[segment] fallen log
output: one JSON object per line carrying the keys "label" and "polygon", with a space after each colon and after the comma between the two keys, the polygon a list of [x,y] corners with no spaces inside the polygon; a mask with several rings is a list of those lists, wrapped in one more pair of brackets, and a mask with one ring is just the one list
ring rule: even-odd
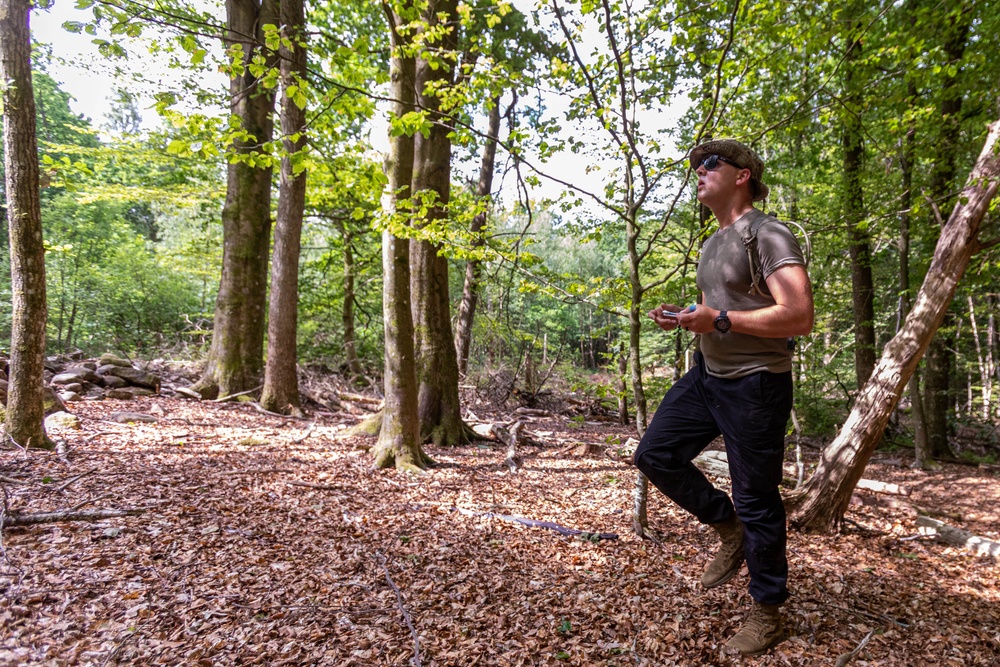
{"label": "fallen log", "polygon": [[[726,452],[712,450],[704,452],[694,459],[693,463],[705,473],[715,476],[726,477],[730,476]],[[882,482],[874,480],[862,479],[857,482],[856,488],[864,489],[883,494],[908,496],[909,492],[906,488],[896,484]],[[795,476],[794,467],[785,467],[785,474]]]}
{"label": "fallen log", "polygon": [[935,519],[925,516],[918,516],[916,522],[921,534],[932,535],[942,541],[953,546],[962,547],[976,555],[988,555],[1000,560],[1000,542],[995,541],[949,525]]}
{"label": "fallen log", "polygon": [[144,513],[145,509],[129,509],[121,510],[106,509],[102,510],[72,510],[26,514],[15,513],[2,516],[2,527],[23,526],[66,521],[96,521],[104,519],[128,516],[137,516]]}

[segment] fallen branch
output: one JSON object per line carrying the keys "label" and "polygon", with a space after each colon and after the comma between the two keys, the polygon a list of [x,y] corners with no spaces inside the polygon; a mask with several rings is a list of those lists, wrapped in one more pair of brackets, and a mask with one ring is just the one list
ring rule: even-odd
{"label": "fallen branch", "polygon": [[[704,452],[694,459],[693,463],[704,472],[713,476],[730,477],[727,452],[710,450]],[[862,479],[857,482],[856,488],[864,489],[883,494],[908,496],[909,492],[906,488],[896,484],[882,482],[874,480]],[[785,469],[786,474],[797,475],[793,468]]]}
{"label": "fallen branch", "polygon": [[98,468],[93,468],[85,472],[77,475],[71,478],[53,490],[60,492],[64,491],[66,488],[76,481],[86,476],[98,471]]}
{"label": "fallen branch", "polygon": [[214,399],[209,402],[216,403],[223,403],[231,400],[238,397],[254,393],[262,389],[263,385],[256,386],[257,387],[244,391],[231,394],[221,397]]}
{"label": "fallen branch", "polygon": [[857,484],[856,488],[864,489],[878,493],[907,496],[909,495],[908,489],[897,484],[882,482],[874,480],[860,479]]}
{"label": "fallen branch", "polygon": [[917,516],[916,523],[922,534],[931,535],[950,545],[962,547],[976,555],[988,555],[1000,560],[1000,542],[995,541],[949,525],[935,519],[925,516]]}
{"label": "fallen branch", "polygon": [[840,655],[835,663],[835,667],[844,667],[852,661],[869,642],[876,631],[875,628],[869,632],[853,650]]}
{"label": "fallen branch", "polygon": [[28,484],[29,482],[25,480],[20,480],[4,476],[0,476],[0,483],[11,484]]}
{"label": "fallen branch", "polygon": [[309,426],[305,433],[299,437],[290,439],[293,444],[300,444],[307,439],[312,432],[316,426],[316,421],[313,421]]}
{"label": "fallen branch", "polygon": [[287,481],[288,485],[312,488],[322,490],[334,490],[339,491],[348,490],[344,487],[335,485],[323,485],[304,482],[296,481]]}
{"label": "fallen branch", "polygon": [[121,510],[106,509],[102,510],[77,511],[69,510],[28,514],[12,513],[2,517],[2,527],[22,526],[69,521],[97,521],[102,519],[141,515],[146,511],[142,509],[129,509]]}
{"label": "fallen branch", "polygon": [[384,399],[378,398],[370,397],[348,392],[339,392],[338,396],[340,399],[352,402],[367,404],[375,406],[374,411],[380,410]]}
{"label": "fallen branch", "polygon": [[573,528],[566,527],[555,523],[510,515],[497,514],[489,512],[476,512],[456,507],[450,507],[451,511],[456,511],[464,515],[499,519],[532,527],[538,527],[550,529],[564,536],[575,537],[596,542],[602,540],[613,540],[618,538],[618,534],[610,533],[593,533]]}
{"label": "fallen branch", "polygon": [[415,667],[420,667],[421,663],[420,658],[420,651],[419,638],[403,600],[402,595],[399,589],[393,581],[386,566],[386,558],[380,553],[377,554],[387,582],[395,593],[397,600],[398,606],[411,633],[414,645],[414,656],[411,662]]}

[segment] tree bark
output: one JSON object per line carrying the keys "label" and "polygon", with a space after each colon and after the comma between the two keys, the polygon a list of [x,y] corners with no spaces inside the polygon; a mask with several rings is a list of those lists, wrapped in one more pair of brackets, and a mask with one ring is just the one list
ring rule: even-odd
{"label": "tree bark", "polygon": [[855,335],[855,364],[857,387],[861,388],[870,376],[876,361],[876,346],[874,322],[874,288],[871,264],[870,237],[863,224],[865,217],[863,192],[864,149],[862,139],[861,104],[861,74],[857,71],[862,57],[861,24],[851,22],[848,31],[848,50],[844,64],[845,109],[842,128],[843,158],[843,211],[848,228],[852,283],[852,305]]}
{"label": "tree bark", "polygon": [[[259,385],[263,362],[267,280],[271,225],[270,211],[272,168],[249,163],[243,158],[228,165],[226,199],[222,213],[223,235],[223,263],[219,290],[215,308],[212,342],[204,374],[194,389],[204,397],[209,398],[241,392]],[[276,66],[276,54],[263,48],[263,24],[279,24],[276,0],[227,0],[227,42],[243,44],[244,70],[230,80],[231,114],[238,118],[249,136],[236,141],[230,150],[244,157],[259,153],[259,146],[273,139],[274,90],[267,90],[251,72],[250,62],[255,56],[263,54],[267,67]],[[252,44],[247,39],[247,35],[256,36]]]}
{"label": "tree bark", "polygon": [[364,372],[357,351],[355,318],[354,309],[356,296],[355,289],[355,263],[353,249],[353,235],[348,224],[340,222],[340,231],[344,246],[342,256],[344,291],[344,299],[341,312],[341,316],[343,328],[345,362],[348,369],[354,376],[361,376]]}
{"label": "tree bark", "polygon": [[[463,290],[456,327],[456,349],[460,376],[464,377],[468,370],[468,358],[470,353],[473,323],[479,296],[479,285],[481,269],[481,261],[475,257],[467,260]],[[483,206],[488,206],[492,188],[500,121],[499,96],[494,96],[489,113],[489,124],[482,159],[476,194],[477,199]],[[485,242],[482,231],[487,221],[487,213],[484,209],[473,218],[470,228],[473,249],[481,248]]]}
{"label": "tree bark", "polygon": [[0,81],[7,83],[2,87],[5,183],[11,269],[12,313],[11,343],[6,412],[3,416],[5,439],[23,447],[53,448],[53,444],[46,436],[44,428],[43,381],[46,326],[46,291],[44,253],[40,206],[40,190],[35,112],[30,56],[29,1],[25,0],[0,0]]}
{"label": "tree bark", "polygon": [[[417,411],[418,398],[410,294],[409,241],[393,234],[393,227],[408,224],[401,216],[406,215],[412,177],[414,146],[414,138],[403,133],[393,134],[390,128],[389,150],[385,160],[385,171],[388,181],[382,197],[382,208],[389,225],[382,235],[383,269],[383,309],[385,342],[384,383],[385,402],[378,439],[373,454],[377,466],[416,471],[425,468],[431,461],[421,449]],[[397,119],[413,111],[415,104],[415,59],[408,53],[410,46],[397,29],[405,20],[391,8],[387,2],[383,2],[383,8],[388,19],[392,49],[390,64],[392,116]]]}
{"label": "tree bark", "polygon": [[[447,260],[441,253],[438,245],[425,240],[413,239],[410,248],[412,304],[415,338],[419,406],[418,410],[421,438],[440,446],[458,445],[468,440],[461,417],[458,390],[459,376],[458,363],[451,323],[448,269]],[[422,199],[419,209],[426,212],[422,220],[414,221],[420,225],[436,225],[448,217],[451,175],[451,126],[441,114],[440,90],[451,81],[452,64],[448,59],[457,46],[457,25],[446,25],[457,20],[457,0],[439,0],[430,3],[424,14],[428,32],[439,36],[430,37],[416,61],[416,86],[419,107],[428,112],[431,126],[427,136],[419,132],[415,138],[412,190],[415,196]]]}
{"label": "tree bark", "polygon": [[[899,260],[898,289],[900,296],[899,313],[897,332],[912,308],[910,268],[911,210],[913,199],[913,184],[916,132],[915,123],[912,119],[903,140],[901,155],[902,194],[900,200],[900,217],[899,222],[900,236],[898,244]],[[920,381],[920,366],[917,366],[907,384],[911,407],[911,418],[914,434],[914,443],[915,455],[914,467],[921,468],[929,457],[926,423]],[[909,110],[914,110],[917,102],[918,92],[914,79],[915,72],[907,72],[907,105]],[[916,13],[918,0],[908,0],[907,7],[910,18],[911,30],[916,27]]]}
{"label": "tree bark", "polygon": [[[925,374],[925,399],[929,452],[932,457],[945,458],[953,456],[948,440],[951,430],[951,383],[954,336],[954,329],[949,325],[953,318],[950,314],[946,323],[932,342],[927,354],[927,366]],[[941,206],[946,201],[951,202],[950,193],[954,186],[956,167],[955,159],[961,131],[961,115],[963,90],[956,72],[950,75],[946,69],[940,87],[940,100],[939,105],[940,123],[931,163],[929,194],[943,217],[947,216],[947,206]],[[943,50],[947,65],[959,65],[964,55],[972,14],[961,1],[950,16],[942,17]],[[936,218],[930,221],[932,228],[937,225]]]}
{"label": "tree bark", "polygon": [[302,227],[306,195],[306,171],[298,165],[306,144],[306,112],[288,94],[289,86],[304,85],[306,74],[306,42],[304,10],[304,0],[281,0],[280,9],[283,37],[291,42],[291,47],[283,40],[279,48],[280,66],[283,92],[281,118],[281,131],[286,155],[282,158],[280,170],[279,197],[272,264],[272,276],[268,318],[267,357],[264,382],[260,404],[266,410],[286,414],[299,411],[300,401],[298,387],[296,341],[297,331],[298,277]]}
{"label": "tree bark", "polygon": [[902,328],[886,346],[872,376],[860,392],[848,418],[836,439],[823,451],[816,471],[804,485],[787,497],[786,504],[792,509],[790,523],[806,530],[825,531],[839,527],[850,500],[851,494],[881,437],[903,389],[943,320],[961,278],[977,245],[976,239],[982,219],[996,193],[1000,176],[1000,157],[996,153],[1000,124],[1000,119],[991,126],[983,149],[954,210],[939,237],[934,256],[914,305]]}

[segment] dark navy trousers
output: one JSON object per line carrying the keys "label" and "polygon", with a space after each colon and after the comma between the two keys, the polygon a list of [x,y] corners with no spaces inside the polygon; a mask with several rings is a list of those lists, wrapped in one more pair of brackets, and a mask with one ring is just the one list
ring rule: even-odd
{"label": "dark navy trousers", "polygon": [[[635,464],[659,490],[703,523],[710,524],[726,521],[735,513],[744,525],[746,560],[750,576],[749,593],[760,604],[779,604],[787,600],[786,515],[778,487],[781,482],[785,431],[792,405],[792,374],[761,372],[737,379],[720,379],[707,374],[703,358],[697,353],[695,367],[668,391],[650,423],[635,453]],[[724,492],[714,487],[692,461],[720,434],[724,437],[732,483],[732,499]]]}

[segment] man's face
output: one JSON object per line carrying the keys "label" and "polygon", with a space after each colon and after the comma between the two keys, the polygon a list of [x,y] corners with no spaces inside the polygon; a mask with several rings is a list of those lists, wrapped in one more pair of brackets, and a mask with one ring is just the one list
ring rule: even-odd
{"label": "man's face", "polygon": [[[739,168],[720,159],[714,160],[708,159],[697,167],[696,172],[698,177],[697,188],[697,197],[700,202],[710,208],[723,203],[733,196],[739,185],[747,181],[749,170]],[[706,163],[714,163],[712,170],[706,167]]]}

